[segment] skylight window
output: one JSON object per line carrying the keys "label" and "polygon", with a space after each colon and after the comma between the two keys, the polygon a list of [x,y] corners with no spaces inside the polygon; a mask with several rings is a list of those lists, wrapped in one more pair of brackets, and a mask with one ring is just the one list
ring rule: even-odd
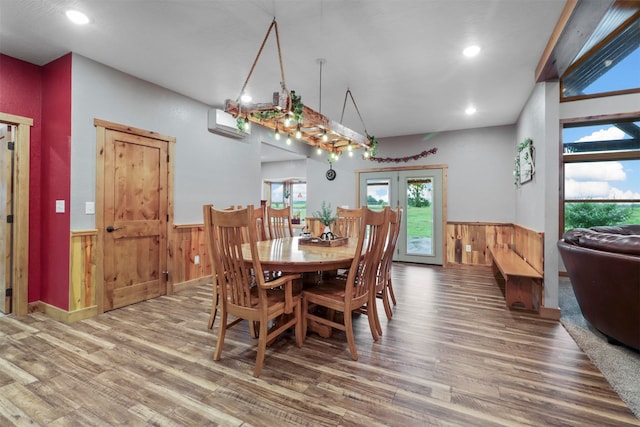
{"label": "skylight window", "polygon": [[636,14],[636,16],[614,32],[600,43],[596,45],[573,64],[562,79],[562,98],[585,96],[640,89],[640,36],[640,15]]}

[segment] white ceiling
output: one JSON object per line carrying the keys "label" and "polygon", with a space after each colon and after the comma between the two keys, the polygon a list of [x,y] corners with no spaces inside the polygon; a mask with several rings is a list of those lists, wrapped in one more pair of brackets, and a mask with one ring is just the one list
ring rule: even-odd
{"label": "white ceiling", "polygon": [[[564,0],[259,0],[0,0],[0,52],[41,66],[71,51],[214,106],[221,106],[227,98],[237,98],[272,19],[277,18],[287,88],[302,96],[303,103],[339,122],[347,88],[352,92],[369,134],[381,137],[510,124],[515,122],[534,84],[534,71],[564,5]],[[272,32],[248,86],[256,102],[268,102],[281,81],[275,39]],[[363,134],[364,128],[352,103],[348,102],[342,123]],[[70,24],[63,13],[72,7],[89,15],[91,23],[83,28]],[[464,58],[460,51],[471,42],[482,47],[481,55],[473,59]],[[463,111],[471,103],[477,108],[477,114],[469,118]],[[326,60],[322,69],[322,103],[320,107],[320,57]]]}

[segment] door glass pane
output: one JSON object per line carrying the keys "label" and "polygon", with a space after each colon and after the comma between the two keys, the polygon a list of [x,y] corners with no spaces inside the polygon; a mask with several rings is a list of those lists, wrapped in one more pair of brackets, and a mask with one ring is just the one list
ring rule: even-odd
{"label": "door glass pane", "polygon": [[407,254],[416,255],[433,255],[433,250],[432,240],[433,234],[433,202],[432,198],[433,182],[431,178],[408,178],[406,182],[407,200],[406,218],[405,225],[407,229]]}
{"label": "door glass pane", "polygon": [[306,183],[293,183],[291,187],[292,212],[293,218],[299,220],[307,216],[306,211],[307,187]]}
{"label": "door glass pane", "polygon": [[378,211],[382,210],[385,206],[389,206],[390,188],[390,179],[367,179],[366,183],[367,189],[367,205],[369,209]]}
{"label": "door glass pane", "polygon": [[284,208],[284,183],[271,183],[270,205],[274,208]]}

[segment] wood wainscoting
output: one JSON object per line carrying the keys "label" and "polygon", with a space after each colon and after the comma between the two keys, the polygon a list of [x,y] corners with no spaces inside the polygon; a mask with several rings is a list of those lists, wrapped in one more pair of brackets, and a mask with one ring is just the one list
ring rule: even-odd
{"label": "wood wainscoting", "polygon": [[[98,314],[96,302],[96,259],[97,229],[70,231],[70,263],[69,304],[68,311],[40,301],[29,303],[28,312],[42,312],[57,320],[67,323],[94,317]],[[204,229],[203,224],[175,225],[169,245],[169,257],[168,261],[169,273],[169,294],[188,286],[211,280],[211,265],[204,238]]]}
{"label": "wood wainscoting", "polygon": [[89,230],[85,231],[71,231],[70,254],[70,273],[69,296],[69,312],[71,313],[92,308],[96,308],[96,256],[95,251],[97,239],[97,230]]}
{"label": "wood wainscoting", "polygon": [[[544,234],[512,223],[450,222],[446,225],[447,250],[445,266],[491,267],[491,257],[487,247],[508,247],[514,250],[538,271],[544,273],[544,260],[543,256]],[[78,230],[71,232],[70,260],[69,307],[67,311],[40,301],[29,304],[29,312],[41,311],[60,321],[67,323],[97,316],[96,295],[96,256],[97,230]],[[168,245],[169,294],[197,284],[210,282],[212,271],[210,259],[206,246],[203,224],[180,224],[174,225]],[[466,251],[466,245],[470,245],[471,252]]]}
{"label": "wood wainscoting", "polygon": [[[532,230],[517,224],[509,223],[465,222],[448,222],[446,226],[447,251],[445,266],[483,266],[490,267],[492,259],[488,247],[503,247],[512,249],[529,263],[538,273],[544,274],[544,233]],[[468,245],[471,250],[466,251]]]}
{"label": "wood wainscoting", "polygon": [[69,323],[97,316],[96,293],[96,256],[97,230],[84,230],[72,231],[70,235],[70,256],[69,297],[68,311],[41,301],[29,303],[29,312],[37,311],[42,312],[59,321]]}
{"label": "wood wainscoting", "polygon": [[204,224],[184,224],[180,225],[174,225],[171,242],[169,244],[169,262],[170,276],[169,280],[171,288],[170,293],[178,291],[186,285],[205,280],[209,282],[212,272],[211,263],[206,244],[204,229]]}

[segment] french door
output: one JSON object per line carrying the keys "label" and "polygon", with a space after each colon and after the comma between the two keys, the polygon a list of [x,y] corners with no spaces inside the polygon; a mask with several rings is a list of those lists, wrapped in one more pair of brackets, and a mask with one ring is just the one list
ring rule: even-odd
{"label": "french door", "polygon": [[426,168],[424,169],[398,170],[389,170],[370,172],[361,172],[359,178],[359,206],[365,205],[374,210],[381,209],[385,206],[401,206],[403,210],[402,225],[394,259],[398,261],[443,265],[443,212],[444,188],[443,181],[444,173],[442,168]]}

